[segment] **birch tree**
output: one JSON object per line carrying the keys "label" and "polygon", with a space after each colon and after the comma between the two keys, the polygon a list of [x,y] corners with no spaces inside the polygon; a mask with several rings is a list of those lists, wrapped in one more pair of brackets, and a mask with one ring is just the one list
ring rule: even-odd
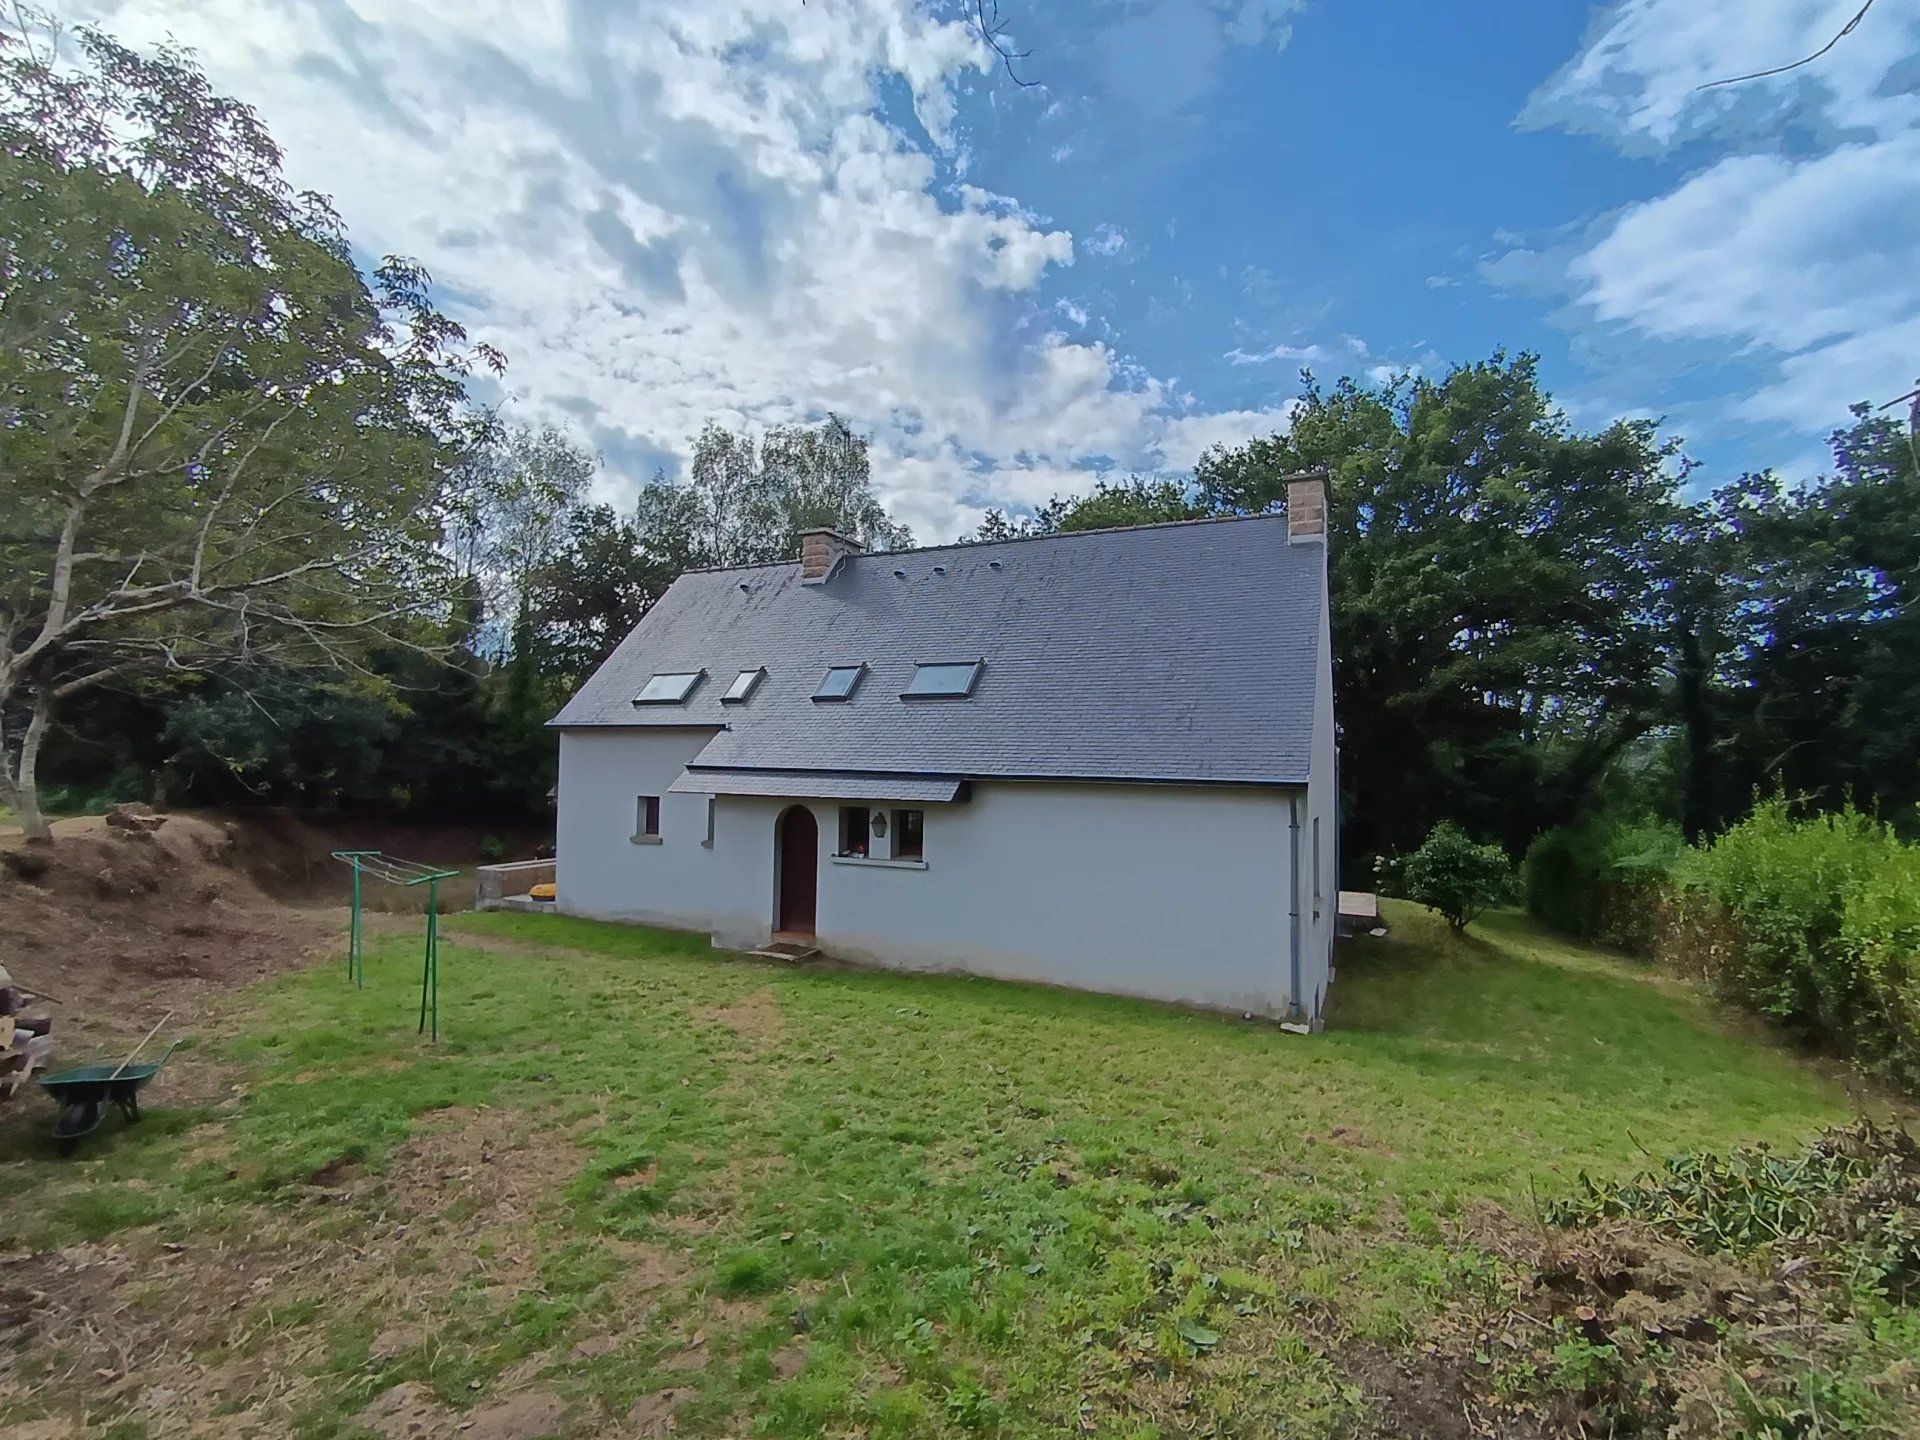
{"label": "birch tree", "polygon": [[0,802],[18,811],[29,835],[46,836],[35,784],[38,754],[65,701],[95,686],[157,673],[190,674],[239,663],[357,670],[366,645],[402,637],[443,608],[450,569],[439,541],[449,474],[484,422],[468,405],[464,380],[476,363],[499,369],[500,357],[432,308],[420,266],[389,257],[368,281],[354,266],[342,226],[323,196],[294,193],[281,177],[279,151],[251,109],[215,94],[187,54],[170,49],[142,57],[92,29],[68,37],[19,14],[0,30],[0,758]]}

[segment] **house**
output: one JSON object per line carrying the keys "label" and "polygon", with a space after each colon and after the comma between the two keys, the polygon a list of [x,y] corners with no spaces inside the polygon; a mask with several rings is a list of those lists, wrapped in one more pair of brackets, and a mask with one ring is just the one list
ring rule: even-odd
{"label": "house", "polygon": [[1318,1026],[1328,983],[1337,904],[1335,742],[1328,619],[1324,477],[1292,480],[1285,513],[874,554],[827,529],[805,534],[800,561],[686,573],[558,714],[557,908],[566,913],[698,930],[723,947],[754,949],[784,938],[878,966],[1007,977],[1243,1012]]}

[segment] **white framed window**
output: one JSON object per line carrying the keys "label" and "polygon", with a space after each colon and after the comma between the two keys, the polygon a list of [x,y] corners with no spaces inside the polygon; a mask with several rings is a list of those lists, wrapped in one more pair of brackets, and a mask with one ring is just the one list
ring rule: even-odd
{"label": "white framed window", "polygon": [[837,852],[842,857],[867,858],[871,855],[873,842],[872,827],[873,812],[865,806],[844,806],[840,808],[839,845]]}
{"label": "white framed window", "polygon": [[634,831],[631,838],[634,844],[661,844],[661,798],[656,795],[641,795],[636,797]]}
{"label": "white framed window", "polygon": [[892,854],[894,858],[918,860],[924,858],[924,811],[917,809],[901,809],[893,812],[893,839]]}

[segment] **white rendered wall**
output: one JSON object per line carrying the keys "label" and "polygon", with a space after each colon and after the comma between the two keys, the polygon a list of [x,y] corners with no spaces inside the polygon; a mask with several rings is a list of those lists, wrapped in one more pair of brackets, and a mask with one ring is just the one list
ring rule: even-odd
{"label": "white rendered wall", "polygon": [[[808,801],[819,827],[817,939],[828,952],[893,968],[947,970],[1043,982],[1285,1018],[1289,1008],[1290,793],[1276,790],[1152,786],[977,783],[967,803],[925,806],[924,867],[836,862],[838,802]],[[702,930],[730,948],[756,947],[770,939],[775,888],[773,831],[789,801],[741,797],[717,799],[713,847],[704,847],[707,798],[668,794],[668,787],[707,739],[705,732],[563,731],[558,834],[558,908],[568,913]],[[636,795],[663,796],[660,845],[631,844]]]}
{"label": "white rendered wall", "polygon": [[[738,882],[712,849],[700,845],[706,833],[707,797],[667,793],[686,765],[713,738],[711,729],[592,730],[561,731],[556,834],[557,908],[566,913],[703,930]],[[638,796],[661,797],[660,844],[633,843]]]}
{"label": "white rendered wall", "polygon": [[[982,782],[967,804],[925,807],[925,871],[825,863],[818,926],[822,945],[834,952],[901,968],[949,969],[1278,1016],[1287,1010],[1289,965],[1286,890],[1289,805],[1284,794],[1272,790]],[[824,834],[830,834],[835,808],[820,806]]]}
{"label": "white rendered wall", "polygon": [[[1316,692],[1311,737],[1311,771],[1301,823],[1301,981],[1302,1005],[1311,1023],[1318,1027],[1332,973],[1332,956],[1338,916],[1338,798],[1335,714],[1333,705],[1329,619],[1323,608],[1318,645]],[[1318,834],[1317,873],[1314,845]]]}

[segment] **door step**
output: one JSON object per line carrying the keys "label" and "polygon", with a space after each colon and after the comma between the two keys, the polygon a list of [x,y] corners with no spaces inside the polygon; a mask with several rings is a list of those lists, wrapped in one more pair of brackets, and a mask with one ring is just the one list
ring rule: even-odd
{"label": "door step", "polygon": [[805,942],[786,940],[777,940],[762,948],[749,952],[756,957],[772,959],[794,964],[804,963],[819,957],[821,952],[817,946]]}

